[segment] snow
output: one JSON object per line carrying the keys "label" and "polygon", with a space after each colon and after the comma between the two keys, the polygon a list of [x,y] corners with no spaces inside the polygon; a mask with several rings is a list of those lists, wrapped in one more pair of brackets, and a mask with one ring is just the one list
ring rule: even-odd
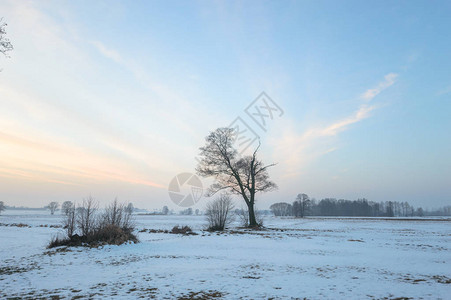
{"label": "snow", "polygon": [[202,292],[204,297],[217,291],[226,299],[290,299],[294,298],[323,299],[365,299],[406,297],[431,299],[450,299],[451,291],[451,233],[450,220],[396,220],[353,218],[313,218],[301,219],[266,217],[265,226],[269,229],[260,231],[249,231],[233,228],[228,233],[220,234],[204,232],[205,218],[201,216],[136,216],[137,229],[169,229],[176,225],[190,225],[199,235],[189,236],[159,233],[138,233],[141,243],[93,248],[44,249],[47,242],[62,229],[38,226],[60,224],[61,216],[38,212],[26,213],[19,211],[12,211],[0,216],[0,224],[25,223],[32,227],[0,226],[0,298],[11,297],[28,297],[32,298],[53,296],[68,297],[81,296],[99,299],[108,298],[147,298],[170,299]]}

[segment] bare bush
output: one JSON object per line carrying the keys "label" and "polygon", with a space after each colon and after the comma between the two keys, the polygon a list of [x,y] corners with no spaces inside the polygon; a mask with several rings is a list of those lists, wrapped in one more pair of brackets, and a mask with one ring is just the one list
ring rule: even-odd
{"label": "bare bush", "polygon": [[124,209],[124,216],[122,224],[122,228],[125,230],[132,230],[135,228],[135,224],[133,220],[133,215],[134,207],[132,203],[129,203]]}
{"label": "bare bush", "polygon": [[77,224],[80,230],[81,236],[87,236],[91,233],[95,231],[96,224],[97,222],[96,213],[98,205],[94,198],[90,196],[84,199],[81,206],[77,208]]}
{"label": "bare bush", "polygon": [[93,245],[105,244],[114,245],[120,245],[129,241],[134,243],[138,242],[137,237],[130,231],[124,229],[116,225],[110,225],[100,228],[86,238],[86,243],[92,246]]}
{"label": "bare bush", "polygon": [[238,216],[239,220],[241,226],[246,227],[249,225],[249,220],[247,211],[245,209],[241,208],[242,209],[236,209],[235,211],[235,215]]}
{"label": "bare bush", "polygon": [[76,228],[76,211],[75,204],[71,204],[71,206],[65,208],[65,218],[63,223],[63,227],[65,228],[67,236],[70,238],[75,234]]}
{"label": "bare bush", "polygon": [[208,224],[208,230],[217,230],[221,231],[225,229],[226,226],[230,224],[233,220],[232,210],[234,208],[231,196],[228,194],[222,194],[216,199],[206,204],[206,213]]}
{"label": "bare bush", "polygon": [[0,201],[0,215],[2,212],[3,211],[5,210],[5,206],[3,201]]}
{"label": "bare bush", "polygon": [[193,235],[196,235],[189,226],[185,225],[186,226],[180,226],[176,225],[178,226],[174,226],[170,232],[170,233],[175,234]]}
{"label": "bare bush", "polygon": [[64,221],[64,226],[67,236],[63,238],[59,237],[54,237],[50,242],[48,246],[50,248],[60,246],[78,246],[82,245],[95,246],[106,244],[110,244],[119,245],[128,241],[134,242],[138,242],[137,237],[133,234],[134,226],[132,217],[133,207],[132,203],[127,205],[119,203],[115,200],[111,205],[107,206],[102,214],[98,214],[98,204],[91,196],[83,200],[82,205],[76,208],[74,203],[70,208],[68,206]]}
{"label": "bare bush", "polygon": [[263,227],[264,221],[264,215],[261,210],[258,210],[258,208],[255,212],[257,224],[258,227]]}
{"label": "bare bush", "polygon": [[102,224],[108,225],[119,226],[121,225],[124,211],[124,205],[118,203],[117,199],[115,199],[112,204],[106,207],[103,217]]}
{"label": "bare bush", "polygon": [[110,225],[119,227],[126,231],[132,230],[134,228],[134,224],[132,224],[132,218],[133,206],[130,202],[127,206],[118,202],[116,198],[113,203],[106,208],[101,221],[100,227],[105,227]]}
{"label": "bare bush", "polygon": [[48,248],[63,246],[87,246],[94,247],[108,244],[109,245],[120,245],[127,242],[132,242],[137,243],[138,241],[137,237],[132,233],[128,232],[117,226],[109,225],[93,232],[86,236],[82,236],[74,235],[70,238],[57,236],[52,238],[48,246]]}

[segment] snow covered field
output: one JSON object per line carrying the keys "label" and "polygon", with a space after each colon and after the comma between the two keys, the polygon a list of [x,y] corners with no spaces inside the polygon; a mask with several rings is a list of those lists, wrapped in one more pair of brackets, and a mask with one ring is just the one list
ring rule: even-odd
{"label": "snow covered field", "polygon": [[[138,234],[142,243],[98,248],[60,248],[49,250],[45,248],[52,235],[57,234],[61,229],[41,226],[60,225],[61,215],[50,216],[47,212],[5,211],[0,220],[0,298],[17,297],[34,299],[39,297],[52,298],[110,298],[203,299],[207,298],[244,299],[304,299],[392,299],[402,297],[410,297],[416,299],[451,299],[451,222],[447,220],[399,220],[338,218],[316,218],[298,219],[267,217],[265,221],[266,230],[254,231],[235,229],[224,234],[202,232],[206,220],[202,216],[137,216],[137,229],[170,229],[175,225],[189,225],[199,234],[192,236],[143,232]],[[24,223],[30,227],[4,226],[14,223]]]}

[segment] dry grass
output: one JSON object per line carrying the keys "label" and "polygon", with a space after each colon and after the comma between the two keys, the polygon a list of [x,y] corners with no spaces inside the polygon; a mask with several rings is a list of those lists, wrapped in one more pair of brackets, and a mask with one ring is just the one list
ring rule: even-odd
{"label": "dry grass", "polygon": [[71,237],[66,238],[54,237],[49,244],[47,248],[51,248],[63,246],[82,246],[95,247],[103,245],[120,245],[129,242],[137,243],[138,241],[137,237],[129,230],[125,230],[115,225],[108,225],[103,227],[84,236],[74,235]]}
{"label": "dry grass", "polygon": [[170,232],[172,234],[176,234],[193,235],[197,235],[196,233],[192,231],[192,229],[188,226],[187,225],[180,227],[177,225],[178,226],[174,226]]}
{"label": "dry grass", "polygon": [[216,299],[221,298],[224,296],[223,293],[219,292],[220,291],[208,290],[210,291],[191,292],[187,294],[180,296],[176,299],[181,300],[192,300],[196,299],[200,300],[207,299]]}

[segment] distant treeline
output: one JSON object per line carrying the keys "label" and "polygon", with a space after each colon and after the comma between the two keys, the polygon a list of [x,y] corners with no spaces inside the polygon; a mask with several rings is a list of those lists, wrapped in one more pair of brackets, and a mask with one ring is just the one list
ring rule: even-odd
{"label": "distant treeline", "polygon": [[36,208],[34,207],[29,207],[19,206],[21,207],[13,206],[9,206],[5,205],[5,209],[10,210],[34,210],[38,211],[47,210],[47,208],[45,207]]}
{"label": "distant treeline", "polygon": [[309,199],[307,195],[303,194],[299,194],[295,201],[291,204],[286,202],[275,203],[269,207],[275,216],[294,216],[298,217],[311,216],[343,216],[366,217],[409,217],[416,216],[420,217],[425,216],[451,216],[451,206],[446,206],[436,210],[429,211],[420,207],[415,208],[407,202],[398,202],[394,201],[378,202],[369,201],[365,198],[356,200],[346,200],[342,199],[338,200],[334,198],[326,198],[319,201],[313,199]]}

